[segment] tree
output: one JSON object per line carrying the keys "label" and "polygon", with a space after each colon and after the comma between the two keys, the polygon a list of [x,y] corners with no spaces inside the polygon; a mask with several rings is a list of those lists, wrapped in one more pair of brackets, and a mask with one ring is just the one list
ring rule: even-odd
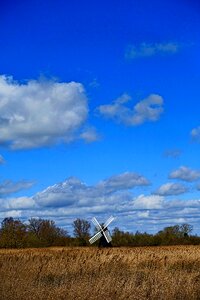
{"label": "tree", "polygon": [[42,226],[42,222],[43,220],[39,218],[40,219],[32,218],[30,220],[29,218],[29,223],[28,227],[29,231],[30,232],[34,234],[35,234],[38,238],[40,234],[40,230]]}
{"label": "tree", "polygon": [[193,226],[189,224],[185,223],[180,226],[180,230],[181,232],[184,237],[188,237],[192,231],[193,230]]}
{"label": "tree", "polygon": [[4,219],[1,224],[0,237],[0,246],[4,248],[21,248],[26,246],[27,228],[20,220],[15,220],[11,217]]}
{"label": "tree", "polygon": [[90,230],[91,226],[89,222],[86,220],[77,218],[73,223],[74,231],[74,236],[77,238],[78,242],[79,245],[83,246],[88,244],[88,240],[90,236]]}
{"label": "tree", "polygon": [[166,227],[163,229],[163,233],[167,235],[175,236],[176,237],[180,237],[180,227],[179,225],[176,225],[172,226]]}
{"label": "tree", "polygon": [[167,245],[184,244],[190,242],[188,241],[190,240],[186,239],[192,231],[193,228],[192,225],[185,223],[185,224],[166,227],[161,231],[159,231],[156,235],[156,237],[160,239],[160,243],[163,245]]}
{"label": "tree", "polygon": [[60,228],[56,226],[54,221],[41,219],[31,218],[29,221],[28,230],[30,235],[28,236],[30,237],[29,242],[36,246],[44,246],[46,247],[56,245],[65,245],[64,241],[67,236],[67,232]]}
{"label": "tree", "polygon": [[112,242],[113,246],[135,246],[139,245],[139,240],[142,234],[138,232],[136,232],[135,236],[134,234],[127,231],[128,232],[125,232],[121,230],[117,227],[115,227],[112,233]]}

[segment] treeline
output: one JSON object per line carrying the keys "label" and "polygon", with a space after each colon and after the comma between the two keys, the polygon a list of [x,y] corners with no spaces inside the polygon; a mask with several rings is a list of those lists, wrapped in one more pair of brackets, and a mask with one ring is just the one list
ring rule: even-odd
{"label": "treeline", "polygon": [[[31,218],[28,222],[24,223],[18,219],[11,218],[6,218],[2,221],[0,229],[0,248],[18,248],[39,247],[62,246],[90,246],[88,241],[91,236],[91,225],[87,220],[81,219],[76,219],[73,223],[73,229],[74,237],[70,236],[67,231],[56,226],[55,222],[51,220]],[[187,224],[181,224],[183,225],[178,225],[167,227],[155,234],[151,234],[138,232],[134,233],[125,232],[116,227],[112,232],[112,246],[149,246],[172,245],[196,245],[200,244],[200,237],[195,235],[195,236],[191,234],[193,229],[191,225]],[[98,241],[93,245],[94,246],[98,245]]]}
{"label": "treeline", "polygon": [[133,233],[125,232],[118,229],[120,228],[115,228],[112,233],[112,239],[113,245],[118,246],[154,246],[177,245],[200,245],[200,237],[192,234],[193,227],[189,224],[181,224],[183,225],[178,225],[166,227],[162,230],[155,234],[149,234],[145,232],[143,233],[139,232]]}

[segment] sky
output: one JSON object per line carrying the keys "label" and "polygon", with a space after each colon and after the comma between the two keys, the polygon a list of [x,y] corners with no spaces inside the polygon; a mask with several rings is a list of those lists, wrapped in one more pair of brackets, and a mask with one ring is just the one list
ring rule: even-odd
{"label": "sky", "polygon": [[155,0],[81,1],[48,0],[41,1],[9,0],[0,3],[0,205],[0,222],[6,217],[18,218],[25,222],[32,217],[50,219],[71,233],[73,221],[78,218],[89,220],[94,216],[102,223],[111,215],[117,218],[111,225],[111,229],[116,226],[125,231],[137,231],[154,233],[167,226],[186,223],[193,225],[194,233],[200,234],[200,88],[200,6],[199,1],[191,0]]}

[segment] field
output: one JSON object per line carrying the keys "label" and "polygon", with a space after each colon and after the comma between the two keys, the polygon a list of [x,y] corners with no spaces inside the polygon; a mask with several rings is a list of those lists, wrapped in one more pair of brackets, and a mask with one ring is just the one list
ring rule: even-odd
{"label": "field", "polygon": [[58,300],[79,299],[83,300],[94,299],[136,299],[140,300],[145,299],[176,299],[185,300],[200,299],[200,246],[174,246],[169,247],[117,248],[100,249],[94,248],[59,248],[37,249],[13,250],[0,250],[0,300],[28,300],[53,299]]}

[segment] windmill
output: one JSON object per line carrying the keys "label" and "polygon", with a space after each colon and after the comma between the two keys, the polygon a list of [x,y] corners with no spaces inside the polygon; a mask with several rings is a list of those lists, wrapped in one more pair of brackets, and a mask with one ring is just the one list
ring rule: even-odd
{"label": "windmill", "polygon": [[100,225],[96,218],[92,218],[92,221],[98,231],[89,241],[90,243],[91,244],[100,239],[99,246],[103,246],[104,247],[108,246],[112,239],[110,234],[108,228],[107,228],[110,223],[114,220],[114,217],[112,216],[107,219],[107,221],[102,225]]}

